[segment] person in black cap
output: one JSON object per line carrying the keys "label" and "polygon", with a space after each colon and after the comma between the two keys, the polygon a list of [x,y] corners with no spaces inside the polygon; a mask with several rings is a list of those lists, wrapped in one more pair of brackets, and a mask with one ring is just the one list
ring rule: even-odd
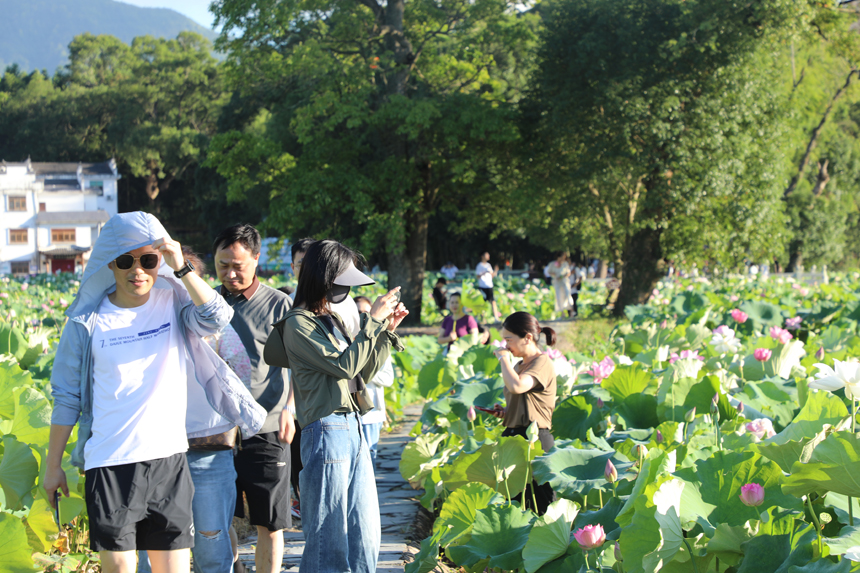
{"label": "person in black cap", "polygon": [[381,536],[379,508],[369,447],[361,430],[361,416],[373,409],[373,399],[365,384],[374,377],[390,356],[392,349],[402,350],[403,346],[394,330],[409,313],[399,301],[399,287],[378,298],[367,313],[361,313],[359,331],[352,337],[330,306],[347,298],[352,287],[374,284],[373,280],[356,268],[359,256],[339,242],[325,240],[312,244],[303,258],[294,305],[281,325],[276,325],[282,337],[280,344],[271,344],[274,334],[267,343],[264,357],[268,363],[291,368],[297,418],[301,429],[301,450],[304,466],[300,476],[302,527],[306,543],[300,571],[335,571],[376,572]]}

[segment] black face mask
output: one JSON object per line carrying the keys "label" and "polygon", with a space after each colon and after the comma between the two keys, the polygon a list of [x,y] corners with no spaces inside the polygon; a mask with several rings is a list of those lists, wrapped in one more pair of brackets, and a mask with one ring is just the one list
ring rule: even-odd
{"label": "black face mask", "polygon": [[348,286],[334,285],[326,294],[326,299],[330,302],[336,304],[343,302],[348,296],[351,288]]}

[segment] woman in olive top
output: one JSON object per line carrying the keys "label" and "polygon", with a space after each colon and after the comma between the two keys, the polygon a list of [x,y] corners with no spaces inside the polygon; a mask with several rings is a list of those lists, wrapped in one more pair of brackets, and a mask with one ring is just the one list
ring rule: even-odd
{"label": "woman in olive top", "polygon": [[355,267],[356,253],[334,241],[317,241],[310,246],[303,260],[293,309],[287,313],[283,328],[284,347],[292,374],[291,381],[296,398],[296,416],[301,429],[301,455],[303,466],[300,476],[302,527],[306,543],[300,567],[300,573],[325,573],[334,572],[375,573],[381,538],[379,510],[373,469],[368,447],[361,430],[360,416],[373,408],[372,398],[365,385],[390,356],[391,349],[402,350],[403,346],[394,330],[408,313],[396,295],[398,288],[376,299],[369,312],[360,315],[360,328],[354,339],[350,337],[340,317],[331,312],[329,303],[338,303],[349,295],[350,287],[373,284],[372,280]]}
{"label": "woman in olive top", "polygon": [[[548,452],[554,445],[551,427],[557,389],[556,376],[552,362],[539,348],[540,341],[549,346],[554,345],[556,341],[555,331],[548,327],[541,328],[536,318],[525,312],[518,312],[509,316],[503,323],[501,334],[507,347],[496,349],[495,354],[500,360],[502,374],[505,385],[504,392],[507,408],[496,407],[496,417],[503,418],[506,429],[502,436],[526,436],[526,431],[531,422],[537,422],[539,430],[538,437],[544,452]],[[537,506],[537,513],[542,515],[550,503],[556,498],[550,485],[533,483],[524,491],[525,505],[533,509],[532,488]],[[522,359],[517,365],[512,365],[511,356]]]}

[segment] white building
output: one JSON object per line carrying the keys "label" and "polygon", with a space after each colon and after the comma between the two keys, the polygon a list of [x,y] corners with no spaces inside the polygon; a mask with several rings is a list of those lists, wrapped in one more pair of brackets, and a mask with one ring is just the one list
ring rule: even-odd
{"label": "white building", "polygon": [[0,162],[0,192],[3,202],[0,219],[0,274],[25,274],[81,271],[85,266],[94,243],[104,223],[118,212],[117,197],[117,182],[120,177],[114,160],[101,163],[36,163],[29,160],[22,163]]}

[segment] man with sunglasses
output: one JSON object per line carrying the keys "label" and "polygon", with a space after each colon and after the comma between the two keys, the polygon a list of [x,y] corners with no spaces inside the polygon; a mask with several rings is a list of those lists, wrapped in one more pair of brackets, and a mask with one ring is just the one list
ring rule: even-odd
{"label": "man with sunglasses", "polygon": [[68,321],[59,343],[51,380],[54,403],[44,485],[50,501],[58,489],[70,495],[62,465],[64,451],[75,424],[79,425],[78,440],[70,461],[86,469],[86,497],[92,549],[99,552],[104,573],[132,573],[136,568],[136,550],[148,550],[153,573],[187,573],[194,536],[191,507],[193,487],[185,455],[187,448],[185,418],[188,383],[200,383],[210,404],[219,414],[251,436],[262,427],[266,415],[228,367],[201,338],[216,333],[230,322],[232,311],[184,259],[180,247],[152,215],[139,212],[116,215],[106,223],[94,248],[77,296],[67,310]]}

